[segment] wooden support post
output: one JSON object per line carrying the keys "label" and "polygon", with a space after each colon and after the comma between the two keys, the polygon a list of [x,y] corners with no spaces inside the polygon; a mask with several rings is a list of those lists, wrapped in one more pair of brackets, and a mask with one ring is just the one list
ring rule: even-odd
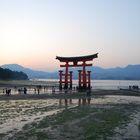
{"label": "wooden support post", "polygon": [[61,69],[59,72],[59,79],[60,77],[59,82],[59,89],[62,90],[62,75],[63,71]]}
{"label": "wooden support post", "polygon": [[87,88],[86,79],[86,70],[85,66],[86,64],[84,60],[83,63],[83,88],[86,89]]}
{"label": "wooden support post", "polygon": [[69,105],[68,104],[68,100],[66,99],[64,99],[65,103],[65,106]]}
{"label": "wooden support post", "polygon": [[79,90],[81,87],[81,70],[78,70],[79,74]]}
{"label": "wooden support post", "polygon": [[68,87],[68,62],[66,62],[66,66],[65,75],[65,84],[64,88],[67,89]]}
{"label": "wooden support post", "polygon": [[79,98],[78,103],[79,107],[81,104],[81,98]]}
{"label": "wooden support post", "polygon": [[70,71],[70,89],[72,89],[72,71]]}
{"label": "wooden support post", "polygon": [[72,104],[72,99],[70,97],[69,102],[69,104]]}
{"label": "wooden support post", "polygon": [[90,79],[90,75],[91,71],[87,71],[88,73],[88,89],[92,88],[91,87]]}

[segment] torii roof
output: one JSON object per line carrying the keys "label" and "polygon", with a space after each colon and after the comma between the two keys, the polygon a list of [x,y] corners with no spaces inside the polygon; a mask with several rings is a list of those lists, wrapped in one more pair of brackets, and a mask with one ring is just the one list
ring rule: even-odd
{"label": "torii roof", "polygon": [[85,61],[89,61],[93,60],[93,59],[98,57],[98,53],[95,54],[84,56],[70,57],[64,57],[56,56],[56,60],[57,59],[61,62],[72,62]]}

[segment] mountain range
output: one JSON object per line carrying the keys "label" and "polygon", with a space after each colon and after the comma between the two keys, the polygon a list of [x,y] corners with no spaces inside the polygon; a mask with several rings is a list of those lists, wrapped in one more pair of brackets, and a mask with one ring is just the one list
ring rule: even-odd
{"label": "mountain range", "polygon": [[[91,79],[109,80],[140,80],[140,64],[136,65],[129,65],[123,68],[119,67],[113,68],[103,68],[96,66],[94,66],[90,67],[91,73]],[[23,72],[28,75],[28,76],[30,79],[35,78],[40,78],[55,79],[59,78],[59,74],[58,71],[54,72],[49,72],[33,70],[29,68],[26,68],[20,65],[16,64],[5,64],[7,65],[3,65],[0,67],[9,69],[13,71],[19,71]],[[73,78],[76,79],[78,78],[78,72],[79,68],[71,68],[70,70],[74,71],[73,72]]]}

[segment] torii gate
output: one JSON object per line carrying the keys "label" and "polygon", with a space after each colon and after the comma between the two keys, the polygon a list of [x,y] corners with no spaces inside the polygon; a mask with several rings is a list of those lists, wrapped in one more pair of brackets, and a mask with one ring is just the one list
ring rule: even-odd
{"label": "torii gate", "polygon": [[[90,75],[91,71],[86,71],[86,66],[92,66],[92,63],[90,64],[85,63],[88,61],[92,61],[93,59],[98,57],[98,53],[95,54],[86,56],[70,57],[64,57],[56,56],[56,60],[57,59],[61,62],[65,62],[65,64],[59,66],[61,67],[65,67],[65,75],[61,69],[59,72],[60,79],[59,84],[59,88],[62,89],[63,87],[62,86],[64,83],[64,87],[66,90],[69,86],[69,88],[72,88],[72,71],[69,72],[68,69],[70,67],[83,67],[83,70],[78,70],[79,74],[79,84],[78,88],[81,89],[89,89],[91,88],[90,79]],[[79,64],[78,63],[78,62],[83,62]],[[72,62],[72,64],[68,64],[70,63]],[[64,79],[63,81],[63,77],[64,75]]]}

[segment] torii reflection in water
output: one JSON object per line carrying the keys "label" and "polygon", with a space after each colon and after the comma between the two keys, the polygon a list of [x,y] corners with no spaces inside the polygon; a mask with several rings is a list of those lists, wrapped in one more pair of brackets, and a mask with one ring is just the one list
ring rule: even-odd
{"label": "torii reflection in water", "polygon": [[91,97],[84,97],[77,99],[67,98],[63,99],[59,99],[59,106],[65,105],[65,106],[77,104],[78,106],[85,105],[90,105],[91,101]]}

